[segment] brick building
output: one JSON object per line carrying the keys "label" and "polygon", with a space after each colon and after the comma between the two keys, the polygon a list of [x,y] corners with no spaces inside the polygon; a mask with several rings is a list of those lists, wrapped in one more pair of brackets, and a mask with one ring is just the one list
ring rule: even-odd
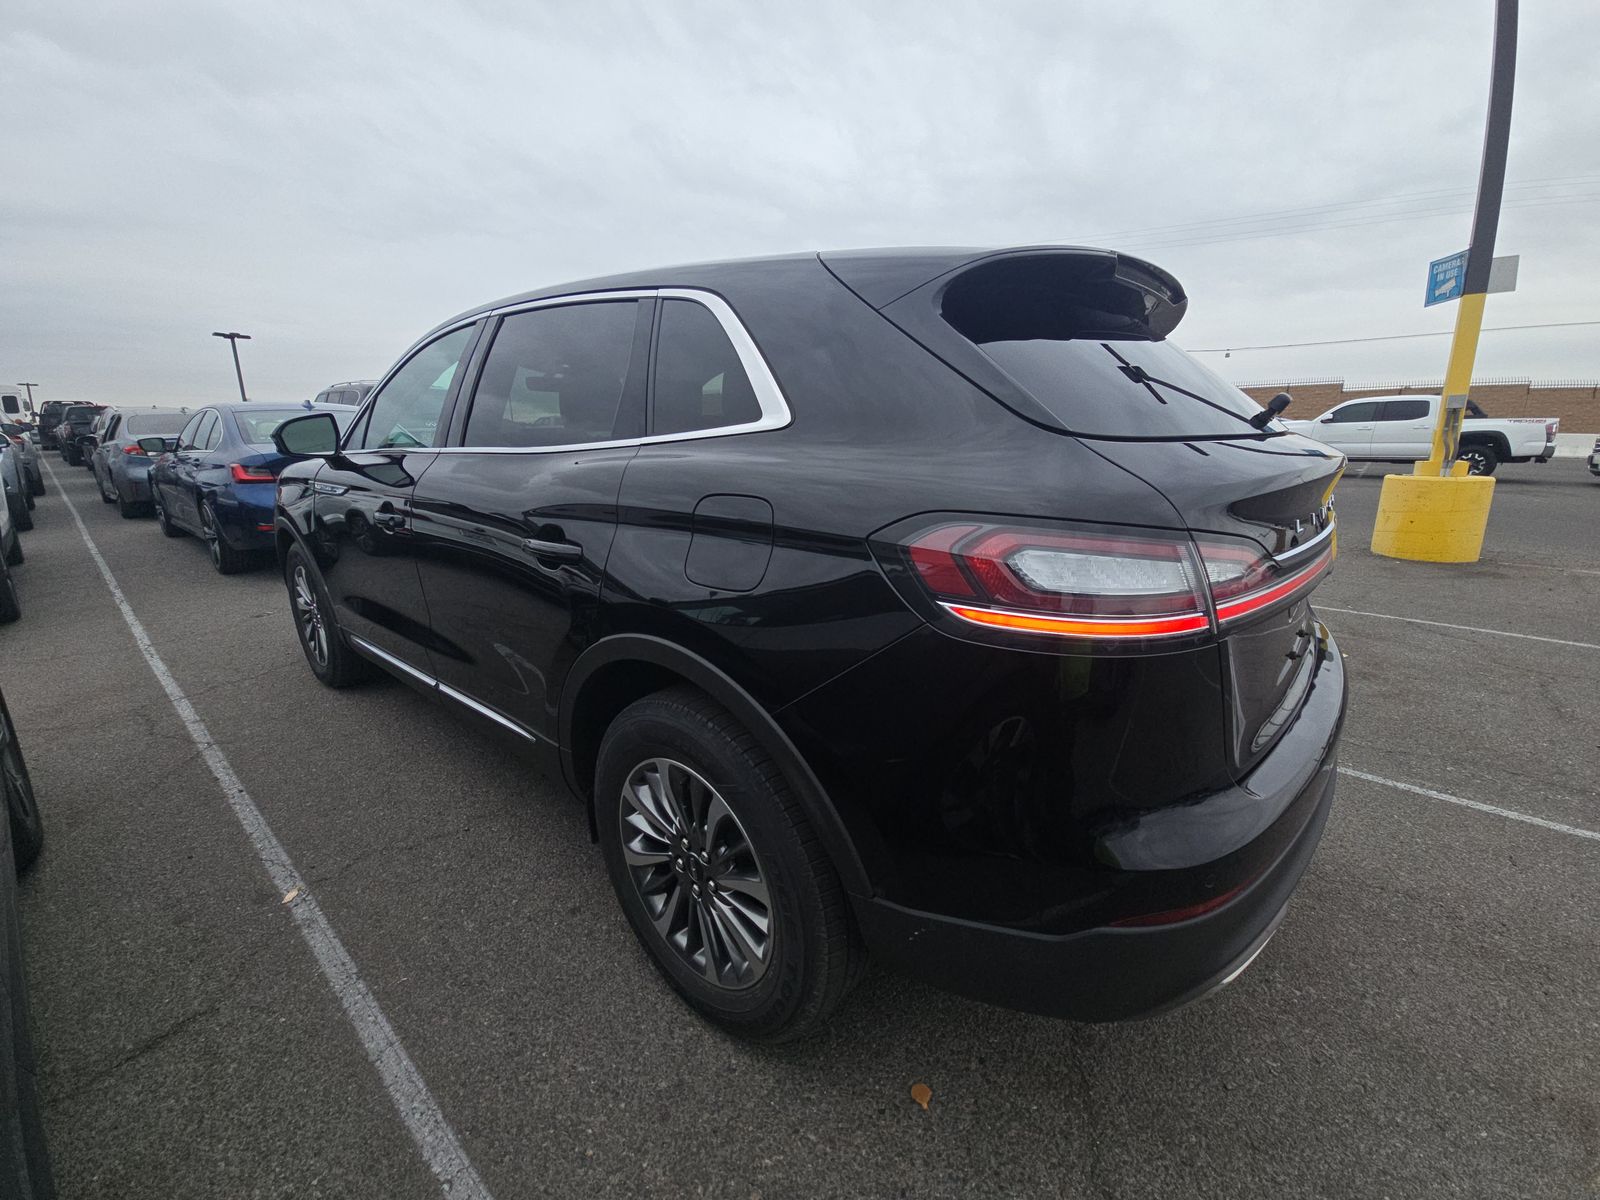
{"label": "brick building", "polygon": [[[1489,379],[1473,383],[1469,396],[1491,416],[1512,417],[1559,417],[1562,433],[1600,433],[1600,381],[1540,381],[1504,379]],[[1323,378],[1240,384],[1243,391],[1263,403],[1279,391],[1289,391],[1295,401],[1286,415],[1296,419],[1311,419],[1344,400],[1380,395],[1413,394],[1441,394],[1442,380],[1351,387],[1344,380]]]}

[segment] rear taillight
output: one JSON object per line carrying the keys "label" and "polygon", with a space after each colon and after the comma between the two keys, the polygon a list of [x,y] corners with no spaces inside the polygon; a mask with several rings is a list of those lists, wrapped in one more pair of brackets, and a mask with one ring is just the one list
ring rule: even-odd
{"label": "rear taillight", "polygon": [[123,446],[122,450],[125,455],[138,456],[148,456],[145,450],[137,444],[131,443]]}
{"label": "rear taillight", "polygon": [[1092,639],[1167,638],[1207,632],[1211,628],[1200,567],[1186,539],[1092,532],[1061,532],[956,522],[921,532],[904,549],[918,581],[946,611],[965,622],[986,627]]}
{"label": "rear taillight", "polygon": [[10,440],[15,444],[19,446],[25,445],[25,441],[23,437],[15,435],[8,435]]}
{"label": "rear taillight", "polygon": [[1234,622],[1297,602],[1311,591],[1332,565],[1335,537],[1331,526],[1314,540],[1273,559],[1248,540],[1150,531],[1066,530],[989,524],[973,519],[926,526],[898,544],[903,566],[900,576],[911,578],[948,616],[988,629],[1098,641],[1154,641],[1202,636]]}
{"label": "rear taillight", "polygon": [[230,470],[233,481],[237,483],[274,483],[276,477],[272,472],[263,468],[234,463],[230,465]]}

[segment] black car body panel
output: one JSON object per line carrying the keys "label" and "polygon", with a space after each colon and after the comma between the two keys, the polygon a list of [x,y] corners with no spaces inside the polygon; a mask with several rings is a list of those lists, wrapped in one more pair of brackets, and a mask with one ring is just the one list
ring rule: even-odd
{"label": "black car body panel", "polygon": [[[432,330],[378,386],[337,454],[285,467],[278,488],[279,553],[297,541],[313,555],[355,648],[411,682],[468,706],[529,747],[557,752],[574,791],[590,799],[596,751],[608,720],[633,699],[686,680],[726,707],[784,769],[853,899],[867,939],[890,959],[961,990],[1022,1007],[1099,1019],[1148,1013],[1204,989],[1269,934],[1325,820],[1346,688],[1337,650],[1304,598],[1332,558],[1331,494],[1343,457],[1276,427],[1251,426],[1252,403],[1212,378],[1162,382],[1142,363],[1180,363],[1162,341],[1189,302],[1175,279],[1147,263],[1103,251],[1040,247],[1022,251],[865,252],[679,267],[546,289],[471,310]],[[920,587],[906,538],[943,523],[1157,547],[1155,559],[1206,565],[1206,612],[1165,642],[1059,640],[1025,625],[984,627]],[[584,420],[563,410],[517,445],[466,444],[480,403],[503,426],[578,369],[582,353],[495,382],[496,348],[517,320],[566,305],[639,306],[631,348],[606,360],[619,400],[604,432],[564,441]],[[1095,393],[1074,404],[1143,405],[1134,427],[1175,417],[1181,436],[1077,433],[1072,411],[1018,382],[996,344],[1062,336],[1058,326],[992,328],[989,297],[1047,295],[1051,321],[1086,322]],[[718,316],[734,353],[699,392],[700,417],[725,411],[724,427],[678,431],[681,396],[668,329],[685,303]],[[1307,581],[1228,613],[1209,553],[1219,547]],[[396,445],[375,432],[422,395],[428,412]],[[945,953],[992,953],[1012,978],[985,983],[982,962],[940,962]]]}

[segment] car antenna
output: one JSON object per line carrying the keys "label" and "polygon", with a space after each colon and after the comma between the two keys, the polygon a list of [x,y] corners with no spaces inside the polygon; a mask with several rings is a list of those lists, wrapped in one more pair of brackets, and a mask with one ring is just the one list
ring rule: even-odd
{"label": "car antenna", "polygon": [[1270,399],[1261,412],[1251,417],[1248,422],[1256,429],[1264,429],[1267,424],[1288,408],[1292,401],[1292,397],[1287,391],[1278,393]]}

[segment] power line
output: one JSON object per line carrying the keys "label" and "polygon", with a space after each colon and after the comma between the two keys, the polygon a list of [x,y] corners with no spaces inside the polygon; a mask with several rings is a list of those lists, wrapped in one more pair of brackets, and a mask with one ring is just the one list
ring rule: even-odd
{"label": "power line", "polygon": [[[1207,353],[1226,353],[1261,350],[1355,344],[1445,336],[1451,335],[1451,330],[1428,332],[1287,343],[1223,347],[1188,350],[1190,354]],[[1600,320],[1515,325],[1498,327],[1485,327],[1481,332],[1496,332],[1600,325]]]}

